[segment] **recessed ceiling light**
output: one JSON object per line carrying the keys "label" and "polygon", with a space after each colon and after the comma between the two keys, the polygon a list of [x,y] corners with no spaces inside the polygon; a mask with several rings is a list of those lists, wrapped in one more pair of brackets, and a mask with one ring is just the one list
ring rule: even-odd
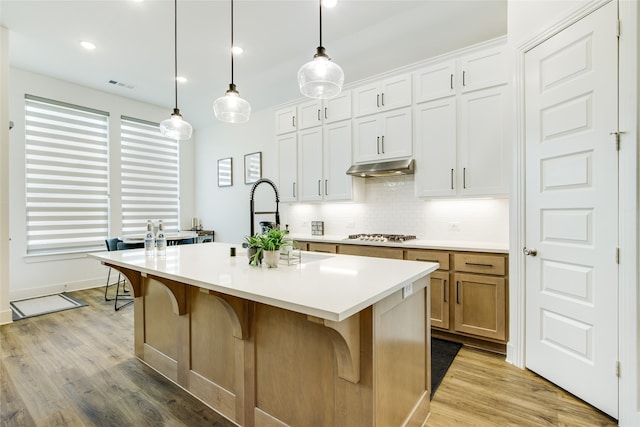
{"label": "recessed ceiling light", "polygon": [[337,2],[337,0],[323,0],[323,6],[330,8],[336,6]]}
{"label": "recessed ceiling light", "polygon": [[182,83],[186,83],[188,81],[186,77],[181,76],[177,76],[176,78],[177,82]]}
{"label": "recessed ceiling light", "polygon": [[81,41],[80,44],[82,47],[88,50],[94,50],[96,47],[96,45],[91,42],[87,41]]}
{"label": "recessed ceiling light", "polygon": [[232,53],[235,54],[241,54],[243,53],[243,49],[241,47],[237,46],[233,46],[232,49]]}

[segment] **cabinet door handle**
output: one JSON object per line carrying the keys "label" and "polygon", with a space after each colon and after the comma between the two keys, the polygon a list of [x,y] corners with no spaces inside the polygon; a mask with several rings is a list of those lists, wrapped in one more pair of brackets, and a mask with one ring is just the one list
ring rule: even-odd
{"label": "cabinet door handle", "polygon": [[321,196],[321,180],[318,180],[318,195]]}
{"label": "cabinet door handle", "polygon": [[452,167],[450,175],[451,187],[452,191],[454,188],[454,170]]}
{"label": "cabinet door handle", "polygon": [[454,75],[452,74],[450,74],[450,87],[452,91],[453,89],[453,81]]}
{"label": "cabinet door handle", "polygon": [[296,184],[297,183],[293,182],[292,187],[292,194],[295,199],[296,196],[296,190],[295,186]]}
{"label": "cabinet door handle", "polygon": [[319,122],[321,119],[321,111],[319,108],[317,111],[317,116]]}
{"label": "cabinet door handle", "polygon": [[380,152],[380,137],[377,137],[377,153],[379,156]]}
{"label": "cabinet door handle", "polygon": [[383,155],[385,153],[384,146],[384,136],[382,136],[381,139],[381,149]]}
{"label": "cabinet door handle", "polygon": [[380,96],[381,95],[377,94],[377,99],[376,103],[378,108],[380,107]]}
{"label": "cabinet door handle", "polygon": [[381,104],[384,108],[385,103],[384,105],[384,93],[381,93]]}
{"label": "cabinet door handle", "polygon": [[448,281],[445,279],[443,283],[443,300],[446,304],[447,301],[448,287]]}
{"label": "cabinet door handle", "polygon": [[471,266],[488,267],[493,267],[493,264],[480,263],[466,262],[465,263],[465,264]]}
{"label": "cabinet door handle", "polygon": [[460,300],[459,295],[460,295],[459,290],[459,281],[456,281],[456,304],[460,304]]}
{"label": "cabinet door handle", "polygon": [[326,119],[328,118],[327,113],[328,108],[326,106],[324,109],[324,118]]}
{"label": "cabinet door handle", "polygon": [[328,181],[329,180],[325,179],[325,195],[328,195]]}
{"label": "cabinet door handle", "polygon": [[463,168],[463,189],[466,189],[466,168]]}
{"label": "cabinet door handle", "polygon": [[292,125],[295,129],[295,116],[292,116]]}
{"label": "cabinet door handle", "polygon": [[463,87],[466,86],[466,71],[463,71],[462,77],[462,81]]}

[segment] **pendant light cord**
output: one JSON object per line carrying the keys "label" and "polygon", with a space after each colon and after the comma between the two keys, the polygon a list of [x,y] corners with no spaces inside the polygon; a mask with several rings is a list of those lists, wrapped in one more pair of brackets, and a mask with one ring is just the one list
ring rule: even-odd
{"label": "pendant light cord", "polygon": [[177,64],[177,0],[174,0],[174,76],[175,98],[175,109],[178,110],[178,99]]}
{"label": "pendant light cord", "polygon": [[233,52],[234,44],[234,4],[233,0],[231,0],[231,83],[233,86],[234,82],[234,56]]}
{"label": "pendant light cord", "polygon": [[319,0],[319,36],[320,42],[319,46],[321,47],[323,46],[322,41],[322,0]]}

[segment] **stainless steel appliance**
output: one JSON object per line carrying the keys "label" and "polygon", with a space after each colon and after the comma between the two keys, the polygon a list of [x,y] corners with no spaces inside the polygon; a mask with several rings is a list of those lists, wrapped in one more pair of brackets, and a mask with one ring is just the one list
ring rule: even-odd
{"label": "stainless steel appliance", "polygon": [[390,234],[380,234],[362,233],[360,234],[353,234],[348,236],[347,240],[371,241],[374,242],[396,242],[401,243],[410,240],[416,239],[416,235]]}

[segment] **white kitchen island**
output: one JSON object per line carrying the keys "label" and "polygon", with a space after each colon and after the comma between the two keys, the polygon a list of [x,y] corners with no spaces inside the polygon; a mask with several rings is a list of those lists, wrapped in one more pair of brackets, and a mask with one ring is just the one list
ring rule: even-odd
{"label": "white kitchen island", "polygon": [[429,413],[430,376],[429,275],[439,264],[343,255],[323,255],[303,252],[300,264],[271,269],[250,266],[239,248],[236,258],[229,255],[231,245],[218,243],[169,247],[165,258],[146,257],[143,249],[90,254],[105,264],[121,271],[127,278],[135,294],[134,315],[135,355],[235,423],[248,426],[370,426],[423,425]]}

